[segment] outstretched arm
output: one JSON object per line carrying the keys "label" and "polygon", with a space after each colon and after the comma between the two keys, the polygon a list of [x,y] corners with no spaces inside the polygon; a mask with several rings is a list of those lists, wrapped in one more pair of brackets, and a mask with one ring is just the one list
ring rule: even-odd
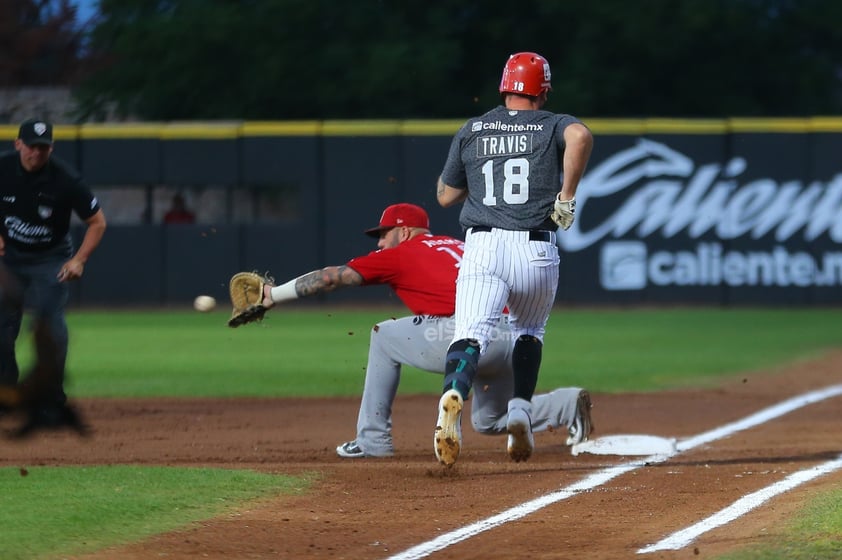
{"label": "outstretched arm", "polygon": [[309,296],[330,292],[340,288],[361,285],[364,279],[358,272],[346,265],[330,266],[310,272],[278,286],[272,287],[267,286],[263,306],[270,307],[276,303]]}
{"label": "outstretched arm", "polygon": [[356,271],[345,264],[340,266],[331,266],[310,272],[295,279],[295,289],[298,297],[303,297],[330,292],[342,287],[357,286],[361,285],[363,281],[363,277]]}

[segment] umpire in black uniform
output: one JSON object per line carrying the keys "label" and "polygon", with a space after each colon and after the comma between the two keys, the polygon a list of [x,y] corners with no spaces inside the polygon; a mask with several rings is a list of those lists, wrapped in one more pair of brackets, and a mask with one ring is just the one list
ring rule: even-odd
{"label": "umpire in black uniform", "polygon": [[[56,389],[56,399],[63,404],[66,398],[63,383],[68,344],[68,335],[64,312],[69,293],[67,282],[82,277],[85,264],[100,242],[106,228],[106,220],[97,200],[77,172],[53,155],[53,128],[51,123],[36,118],[21,123],[14,151],[0,155],[0,257],[20,287],[22,298],[3,296],[0,312],[0,384],[13,385],[18,382],[19,371],[15,353],[15,344],[21,328],[24,308],[32,311],[37,319],[48,327],[55,342],[57,365],[61,382]],[[88,226],[78,250],[74,251],[70,231],[72,212]]]}

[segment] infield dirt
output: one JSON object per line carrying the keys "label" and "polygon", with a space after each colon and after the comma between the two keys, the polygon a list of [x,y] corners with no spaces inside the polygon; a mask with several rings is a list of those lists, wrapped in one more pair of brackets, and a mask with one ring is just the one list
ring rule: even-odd
{"label": "infield dirt", "polygon": [[[0,464],[25,467],[36,465],[128,464],[222,467],[276,473],[321,473],[308,494],[252,502],[226,515],[140,542],[79,557],[85,559],[386,558],[431,539],[569,485],[600,469],[633,459],[628,457],[571,455],[563,433],[538,433],[534,456],[526,463],[510,463],[505,451],[505,436],[480,436],[464,425],[464,449],[455,468],[445,469],[436,464],[432,448],[437,396],[398,397],[394,411],[395,458],[340,460],[334,447],[354,437],[358,399],[82,400],[77,403],[95,432],[89,441],[64,433],[40,435],[26,442],[5,446]],[[708,516],[749,493],[776,482],[791,473],[838,457],[842,449],[842,396],[801,408],[767,423],[680,454],[663,463],[646,466],[612,480],[608,484],[548,506],[524,518],[487,531],[434,554],[430,558],[643,559],[708,558],[755,543],[771,542],[782,533],[792,514],[815,495],[842,487],[842,473],[837,471],[802,486],[701,537],[690,546],[677,551],[638,555],[635,551]],[[800,394],[842,383],[842,350],[773,371],[753,372],[704,390],[679,390],[648,394],[593,394],[595,435],[639,433],[681,438],[708,431]]]}

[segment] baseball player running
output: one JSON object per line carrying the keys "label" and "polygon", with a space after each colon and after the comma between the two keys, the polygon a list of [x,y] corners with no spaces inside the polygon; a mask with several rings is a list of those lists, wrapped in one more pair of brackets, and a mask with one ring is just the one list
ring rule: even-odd
{"label": "baseball player running", "polygon": [[573,224],[576,192],[594,144],[590,130],[576,117],[542,110],[551,89],[550,65],[544,57],[528,51],[511,55],[505,65],[499,88],[504,104],[466,122],[454,137],[437,186],[437,201],[445,208],[464,201],[459,220],[466,233],[465,251],[457,279],[454,338],[446,356],[444,388],[434,435],[434,447],[437,460],[448,467],[455,463],[461,450],[461,411],[476,378],[481,357],[488,351],[492,331],[499,324],[503,307],[508,306],[510,327],[515,341],[512,354],[514,377],[513,392],[507,406],[508,455],[515,461],[525,461],[532,455],[536,407],[533,397],[541,361],[544,332],[558,284],[559,256],[554,240],[557,227],[567,229]]}
{"label": "baseball player running", "polygon": [[[366,234],[378,239],[378,250],[351,260],[345,265],[326,267],[303,275],[278,286],[265,285],[263,305],[269,308],[275,304],[351,286],[388,284],[414,315],[380,322],[372,328],[363,394],[358,417],[356,439],[337,446],[338,455],[345,458],[384,457],[394,455],[392,435],[392,405],[397,392],[402,364],[437,373],[443,373],[444,358],[454,333],[453,320],[456,276],[463,254],[463,241],[451,237],[430,234],[428,215],[424,209],[413,204],[401,203],[386,208],[377,227],[366,230]],[[507,428],[507,404],[513,391],[512,358],[512,337],[508,317],[498,314],[498,323],[492,328],[487,349],[476,368],[476,376],[484,388],[475,394],[471,415],[473,427],[483,434],[502,434]],[[588,438],[592,430],[589,393],[581,388],[561,388],[546,394],[536,395],[533,400],[533,429],[537,431],[564,426],[568,429],[567,445],[572,445]]]}

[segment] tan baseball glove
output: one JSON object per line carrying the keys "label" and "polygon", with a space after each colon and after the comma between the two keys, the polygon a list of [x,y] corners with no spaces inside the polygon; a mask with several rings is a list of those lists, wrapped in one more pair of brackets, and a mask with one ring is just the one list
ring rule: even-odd
{"label": "tan baseball glove", "polygon": [[263,305],[264,285],[273,285],[272,279],[254,272],[241,272],[232,276],[229,285],[230,296],[233,308],[232,315],[228,322],[228,326],[234,328],[245,324],[262,320],[268,308]]}

